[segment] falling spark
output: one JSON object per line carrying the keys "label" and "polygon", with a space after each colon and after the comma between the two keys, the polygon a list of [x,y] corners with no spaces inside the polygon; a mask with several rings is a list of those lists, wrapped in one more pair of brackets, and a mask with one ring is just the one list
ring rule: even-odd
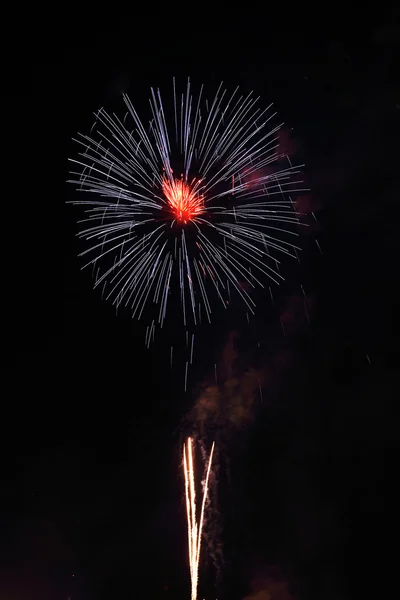
{"label": "falling spark", "polygon": [[258,377],[258,381],[260,396],[261,402],[263,402],[263,396],[261,382],[259,378]]}
{"label": "falling spark", "polygon": [[191,583],[191,600],[197,600],[198,576],[202,533],[205,509],[208,492],[208,486],[212,463],[215,442],[213,443],[210,454],[203,489],[203,496],[201,506],[200,519],[197,523],[197,514],[195,483],[194,456],[193,440],[189,437],[183,449],[183,461],[185,481],[185,492],[188,528],[188,548]]}
{"label": "falling spark", "polygon": [[269,286],[269,290],[272,303],[274,304],[274,300],[272,291],[271,286]]}
{"label": "falling spark", "polygon": [[286,337],[286,333],[284,323],[282,319],[280,319],[282,329],[284,337]]}
{"label": "falling spark", "polygon": [[187,389],[187,384],[188,368],[188,361],[186,361],[185,370],[185,375],[184,388],[185,393]]}
{"label": "falling spark", "polygon": [[323,254],[323,253],[320,245],[318,241],[319,240],[315,240],[317,246],[321,254],[322,256]]}
{"label": "falling spark", "polygon": [[194,334],[192,334],[191,345],[190,360],[190,364],[192,364],[193,360],[193,354],[194,338]]}

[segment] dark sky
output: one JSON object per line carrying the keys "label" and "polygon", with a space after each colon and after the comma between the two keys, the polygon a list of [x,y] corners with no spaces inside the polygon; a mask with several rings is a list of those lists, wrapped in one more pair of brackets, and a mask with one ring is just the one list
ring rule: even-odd
{"label": "dark sky", "polygon": [[[17,182],[11,197],[13,241],[3,258],[13,273],[8,288],[14,310],[4,319],[11,338],[3,404],[0,503],[0,600],[101,600],[107,598],[189,598],[185,522],[179,456],[184,418],[194,405],[202,383],[210,378],[205,347],[198,352],[198,380],[185,396],[158,351],[145,353],[140,329],[126,315],[119,316],[92,291],[90,276],[80,271],[74,209],[66,205],[67,158],[74,150],[69,138],[91,126],[94,110],[115,103],[123,91],[142,104],[151,85],[168,86],[173,75],[213,84],[222,80],[232,87],[238,84],[276,103],[279,113],[293,131],[293,142],[306,163],[306,175],[319,225],[316,233],[323,256],[310,236],[304,240],[305,256],[278,302],[277,326],[267,320],[264,363],[255,366],[266,373],[262,403],[254,407],[250,420],[220,433],[219,512],[214,528],[224,546],[224,559],[219,576],[205,575],[207,598],[240,600],[252,592],[251,582],[275,569],[299,600],[377,597],[392,579],[391,532],[395,531],[396,511],[391,512],[388,536],[383,521],[384,452],[392,457],[396,446],[393,403],[398,393],[396,326],[398,319],[397,261],[398,143],[394,125],[400,109],[394,59],[400,34],[392,11],[350,14],[345,9],[322,7],[317,12],[241,9],[238,15],[189,19],[188,27],[173,15],[113,15],[111,5],[104,14],[67,14],[59,30],[34,27],[7,68],[8,94],[24,144],[11,125]],[[278,315],[295,315],[300,283],[307,288],[311,324],[297,318],[287,337],[282,336]],[[236,324],[223,326],[213,338],[215,360]],[[243,372],[254,365],[245,342],[239,353]],[[21,151],[28,153],[21,168]]]}

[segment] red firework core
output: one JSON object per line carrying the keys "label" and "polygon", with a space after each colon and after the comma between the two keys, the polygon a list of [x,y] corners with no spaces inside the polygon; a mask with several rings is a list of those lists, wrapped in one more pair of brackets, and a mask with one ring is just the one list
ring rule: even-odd
{"label": "red firework core", "polygon": [[163,191],[168,201],[171,210],[175,218],[179,221],[185,223],[192,220],[204,211],[203,197],[197,193],[193,184],[189,185],[182,180],[170,180],[164,179],[162,186]]}

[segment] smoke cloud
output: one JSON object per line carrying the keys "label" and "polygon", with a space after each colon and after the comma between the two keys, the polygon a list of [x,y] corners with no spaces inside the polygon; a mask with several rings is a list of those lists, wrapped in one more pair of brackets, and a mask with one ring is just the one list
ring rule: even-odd
{"label": "smoke cloud", "polygon": [[209,423],[226,427],[232,427],[237,428],[249,422],[253,419],[254,411],[254,406],[256,399],[261,397],[261,391],[264,379],[263,373],[254,368],[251,368],[239,375],[228,377],[218,385],[216,384],[206,386],[200,394],[196,402],[193,413],[194,420],[202,427]]}
{"label": "smoke cloud", "polygon": [[261,578],[257,579],[252,582],[252,593],[244,598],[243,600],[293,600],[293,596],[289,593],[287,582],[267,577],[268,578]]}

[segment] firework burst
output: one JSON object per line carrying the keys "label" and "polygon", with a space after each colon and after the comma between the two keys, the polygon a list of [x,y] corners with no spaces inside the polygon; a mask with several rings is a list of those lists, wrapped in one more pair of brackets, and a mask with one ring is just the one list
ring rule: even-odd
{"label": "firework burst", "polygon": [[128,96],[124,95],[125,115],[109,114],[101,108],[89,135],[79,135],[76,141],[82,146],[79,156],[72,160],[71,181],[83,195],[73,200],[73,204],[84,205],[86,212],[79,235],[89,243],[82,253],[95,274],[95,287],[100,287],[104,296],[118,307],[127,306],[135,317],[147,321],[146,343],[153,339],[156,326],[163,326],[170,306],[180,305],[183,326],[192,328],[204,319],[210,323],[218,303],[226,309],[235,293],[246,312],[253,313],[255,308],[250,289],[282,280],[279,270],[280,256],[296,256],[299,218],[294,208],[292,195],[301,190],[300,170],[292,165],[287,155],[280,152],[279,135],[280,125],[272,125],[276,114],[270,106],[263,110],[254,95],[241,96],[237,87],[230,95],[220,84],[214,97],[208,102],[203,87],[193,95],[189,79],[184,92],[178,95],[174,79],[170,103],[164,104],[159,90],[151,90],[150,106],[151,118],[147,128],[141,121]]}

